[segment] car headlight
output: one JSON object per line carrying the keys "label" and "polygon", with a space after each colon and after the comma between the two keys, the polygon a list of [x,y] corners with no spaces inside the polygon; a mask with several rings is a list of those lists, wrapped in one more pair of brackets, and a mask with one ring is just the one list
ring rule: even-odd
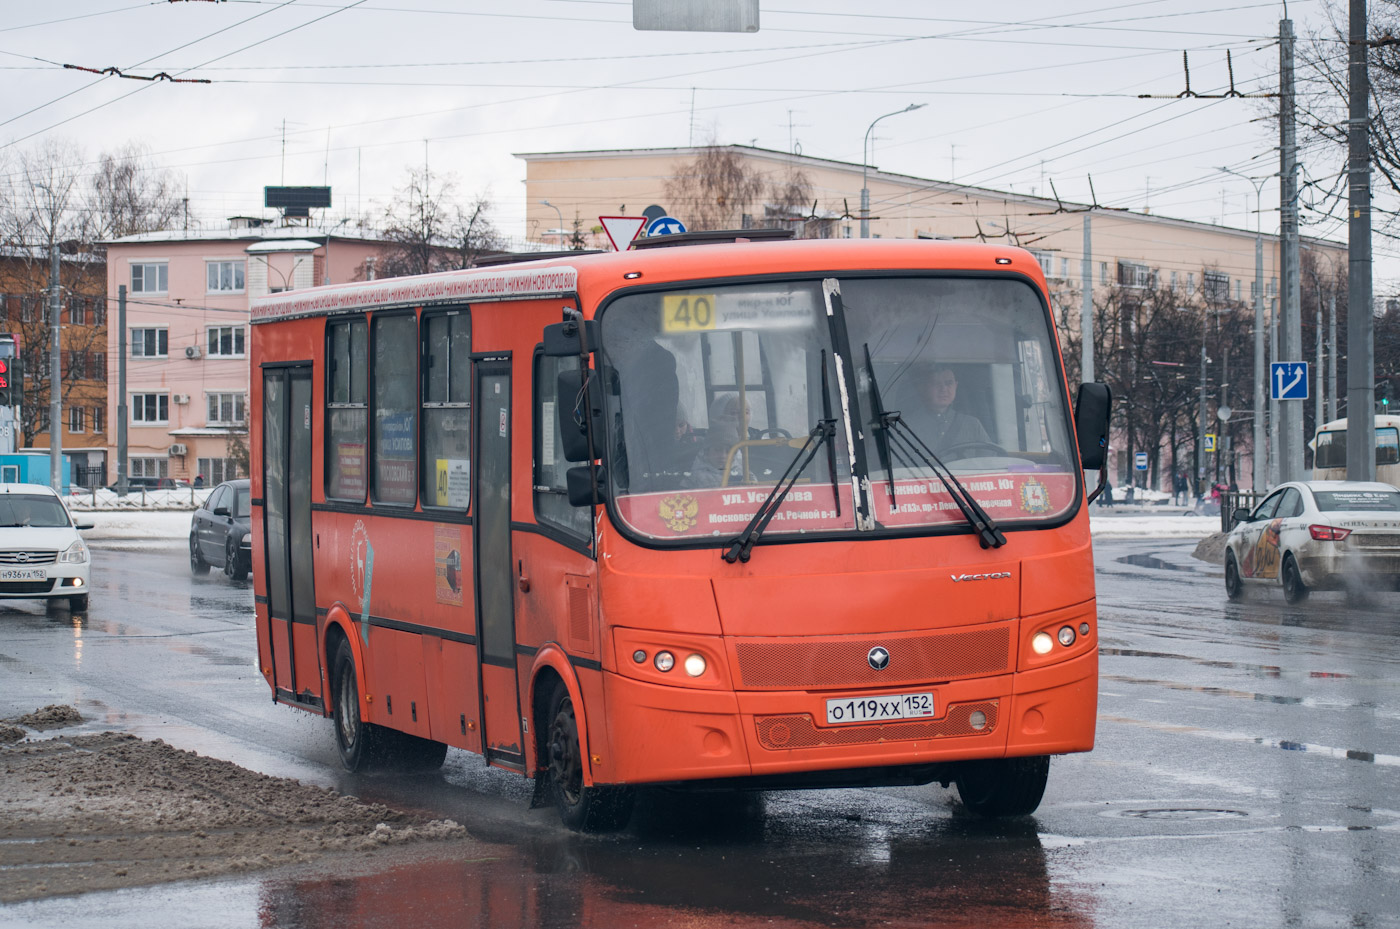
{"label": "car headlight", "polygon": [[89,559],[88,549],[83,541],[80,539],[73,542],[56,560],[60,563],[67,563],[80,564],[87,563]]}

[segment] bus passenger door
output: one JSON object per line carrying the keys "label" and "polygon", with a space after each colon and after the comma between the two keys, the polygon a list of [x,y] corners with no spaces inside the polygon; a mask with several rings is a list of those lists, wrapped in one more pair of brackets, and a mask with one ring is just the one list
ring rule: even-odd
{"label": "bus passenger door", "polygon": [[311,491],[312,450],[311,427],[311,366],[264,368],[263,403],[265,541],[268,600],[268,638],[273,656],[274,686],[277,698],[322,709],[320,662],[316,645],[316,618],[312,560]]}
{"label": "bus passenger door", "polygon": [[525,761],[515,653],[514,576],[512,570],[511,525],[511,380],[509,355],[495,355],[476,357],[474,414],[475,418],[474,505],[474,549],[483,730],[483,753],[488,763],[523,771]]}

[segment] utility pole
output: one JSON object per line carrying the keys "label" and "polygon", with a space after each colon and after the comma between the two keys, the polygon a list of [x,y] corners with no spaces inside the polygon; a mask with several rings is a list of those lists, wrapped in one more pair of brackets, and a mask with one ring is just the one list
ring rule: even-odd
{"label": "utility pole", "polygon": [[[1269,486],[1276,486],[1281,480],[1280,458],[1281,453],[1280,401],[1272,399],[1272,391],[1269,403]],[[1279,362],[1279,299],[1275,296],[1270,302],[1270,362]]]}
{"label": "utility pole", "polygon": [[[1280,23],[1280,153],[1282,264],[1281,278],[1283,309],[1280,361],[1302,362],[1300,268],[1298,214],[1294,72],[1294,35],[1292,21],[1284,18]],[[1303,408],[1301,402],[1284,400],[1280,402],[1282,434],[1279,475],[1283,482],[1303,479]]]}
{"label": "utility pole", "polygon": [[1251,484],[1256,495],[1265,489],[1266,434],[1265,421],[1265,385],[1268,378],[1265,354],[1265,331],[1262,220],[1262,186],[1267,182],[1267,178],[1253,179],[1222,166],[1222,172],[1240,177],[1250,182],[1256,190],[1256,236],[1255,241],[1254,334],[1253,458]]}
{"label": "utility pole", "polygon": [[1336,289],[1333,285],[1329,290],[1329,333],[1328,337],[1329,355],[1328,386],[1327,421],[1332,421],[1338,419],[1338,356],[1336,314]]}
{"label": "utility pole", "polygon": [[1095,381],[1095,373],[1093,339],[1093,297],[1091,211],[1085,211],[1083,218],[1082,302],[1081,311],[1081,381],[1087,383]]}
{"label": "utility pole", "polygon": [[1314,415],[1314,432],[1324,423],[1325,401],[1325,390],[1323,340],[1322,311],[1321,293],[1318,293],[1316,311],[1316,363],[1314,381],[1316,388]]}
{"label": "utility pole", "polygon": [[117,490],[118,496],[126,496],[128,489],[128,476],[127,472],[128,448],[127,371],[127,329],[126,320],[127,298],[127,287],[123,284],[118,286],[119,370],[119,388],[117,411]]}
{"label": "utility pole", "polygon": [[1374,351],[1372,301],[1371,206],[1368,100],[1369,90],[1366,0],[1349,0],[1349,113],[1348,130],[1349,152],[1348,177],[1349,203],[1348,350],[1348,378],[1347,479],[1355,481],[1375,480],[1374,389]]}
{"label": "utility pole", "polygon": [[[1195,482],[1197,494],[1203,498],[1201,483],[1205,476],[1206,461],[1205,456],[1205,448],[1208,425],[1206,416],[1207,372],[1207,358],[1206,341],[1208,329],[1208,316],[1203,313],[1200,361],[1200,375],[1198,417],[1198,434],[1196,462],[1196,478]],[[1212,312],[1208,306],[1206,314]]]}
{"label": "utility pole", "polygon": [[62,414],[61,381],[61,350],[60,339],[61,329],[60,258],[59,243],[55,235],[50,244],[50,321],[51,339],[49,369],[50,412],[49,419],[51,487],[57,492],[63,493],[62,474],[61,422]]}
{"label": "utility pole", "polygon": [[860,238],[869,238],[869,213],[870,203],[867,176],[868,175],[869,145],[871,133],[878,122],[890,117],[922,108],[927,104],[911,104],[906,108],[879,116],[871,122],[864,137],[862,173]]}

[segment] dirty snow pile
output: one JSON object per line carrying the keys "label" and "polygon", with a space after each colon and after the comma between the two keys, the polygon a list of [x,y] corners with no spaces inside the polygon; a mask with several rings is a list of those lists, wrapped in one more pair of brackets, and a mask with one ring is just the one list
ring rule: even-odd
{"label": "dirty snow pile", "polygon": [[[331,855],[363,855],[385,847],[419,842],[465,839],[465,829],[453,821],[424,819],[323,788],[259,774],[239,766],[121,733],[36,737],[35,732],[81,720],[72,707],[47,707],[38,712],[0,722],[0,874],[0,904],[64,894],[143,885],[309,862]],[[4,741],[16,729],[20,738]]]}

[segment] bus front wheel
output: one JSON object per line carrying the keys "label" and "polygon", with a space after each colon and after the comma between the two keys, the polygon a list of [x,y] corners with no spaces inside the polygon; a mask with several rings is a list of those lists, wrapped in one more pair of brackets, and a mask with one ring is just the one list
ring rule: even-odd
{"label": "bus front wheel", "polygon": [[585,786],[583,779],[583,757],[579,737],[575,709],[566,685],[561,681],[556,684],[549,706],[549,726],[546,744],[548,764],[549,791],[565,825],[572,830],[584,832],[614,831],[623,828],[631,818],[635,792],[630,788],[615,786]]}
{"label": "bus front wheel", "polygon": [[1001,759],[986,759],[960,763],[955,780],[960,798],[967,809],[980,816],[994,818],[1029,815],[1035,811],[1040,803],[1048,781],[1049,756],[1032,756]]}

